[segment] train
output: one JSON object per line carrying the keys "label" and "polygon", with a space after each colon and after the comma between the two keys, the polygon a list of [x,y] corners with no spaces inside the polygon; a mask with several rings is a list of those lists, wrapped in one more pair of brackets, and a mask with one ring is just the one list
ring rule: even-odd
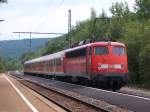
{"label": "train", "polygon": [[90,43],[83,45],[77,46],[73,48],[66,49],[59,52],[36,58],[25,62],[24,65],[24,74],[36,75],[41,76],[46,76],[50,77],[54,79],[59,79],[59,80],[76,82],[94,85],[101,88],[108,89],[118,90],[128,82],[128,67],[126,49],[126,45],[120,42],[109,42],[111,41],[105,42],[106,41],[102,42],[96,42]]}

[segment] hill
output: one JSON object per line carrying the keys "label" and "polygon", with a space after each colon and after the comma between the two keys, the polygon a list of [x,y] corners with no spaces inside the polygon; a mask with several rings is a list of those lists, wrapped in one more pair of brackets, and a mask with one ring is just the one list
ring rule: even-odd
{"label": "hill", "polygon": [[4,60],[8,60],[10,58],[17,58],[21,56],[21,55],[25,53],[34,51],[38,49],[42,46],[46,44],[49,40],[49,38],[35,38],[37,39],[32,39],[31,44],[32,42],[31,47],[30,49],[30,40],[28,39],[16,40],[12,40],[0,41],[0,53],[2,56]]}

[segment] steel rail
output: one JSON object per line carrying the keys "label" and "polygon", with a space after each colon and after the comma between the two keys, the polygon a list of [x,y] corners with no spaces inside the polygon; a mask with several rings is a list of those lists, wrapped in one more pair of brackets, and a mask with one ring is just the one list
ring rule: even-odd
{"label": "steel rail", "polygon": [[[76,98],[72,96],[67,95],[59,91],[55,90],[51,88],[45,87],[37,83],[29,81],[30,80],[17,80],[20,82],[24,85],[36,92],[40,94],[42,96],[51,101],[65,110],[69,112],[71,112],[73,111],[68,108],[62,105],[56,101],[49,97],[43,94],[42,91],[39,91],[35,89],[31,86],[28,84],[33,84],[38,87],[44,88],[44,89],[52,91],[61,95],[69,98],[73,100],[81,103],[88,106],[89,107],[94,109],[95,110],[99,110],[101,112],[112,112],[110,111],[105,109],[94,105],[92,105],[89,103],[83,101],[83,100]],[[23,78],[22,77],[16,76],[15,74],[15,77],[19,78]],[[27,82],[22,82],[25,81]]]}

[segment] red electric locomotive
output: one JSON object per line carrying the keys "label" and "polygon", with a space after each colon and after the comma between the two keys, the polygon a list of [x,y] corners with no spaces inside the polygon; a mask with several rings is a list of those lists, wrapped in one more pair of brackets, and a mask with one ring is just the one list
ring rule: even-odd
{"label": "red electric locomotive", "polygon": [[51,76],[62,79],[66,79],[68,80],[70,79],[74,81],[81,82],[89,82],[95,85],[106,89],[111,88],[115,89],[113,90],[119,89],[125,84],[127,83],[128,79],[128,68],[127,61],[126,48],[124,44],[123,43],[115,42],[94,42],[96,43],[92,43],[72,48],[56,53],[38,58],[25,62],[24,67],[24,72],[28,74],[37,74]]}

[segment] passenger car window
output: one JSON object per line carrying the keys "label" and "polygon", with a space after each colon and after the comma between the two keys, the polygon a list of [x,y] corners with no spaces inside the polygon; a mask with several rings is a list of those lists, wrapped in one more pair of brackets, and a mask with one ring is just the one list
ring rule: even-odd
{"label": "passenger car window", "polygon": [[125,51],[123,47],[113,47],[113,54],[116,55],[124,55],[125,53]]}
{"label": "passenger car window", "polygon": [[79,49],[72,51],[66,53],[66,58],[76,58],[82,56],[86,56],[86,48],[81,48],[83,49]]}
{"label": "passenger car window", "polygon": [[103,46],[98,46],[94,48],[94,54],[97,55],[104,55],[108,54],[108,48]]}

